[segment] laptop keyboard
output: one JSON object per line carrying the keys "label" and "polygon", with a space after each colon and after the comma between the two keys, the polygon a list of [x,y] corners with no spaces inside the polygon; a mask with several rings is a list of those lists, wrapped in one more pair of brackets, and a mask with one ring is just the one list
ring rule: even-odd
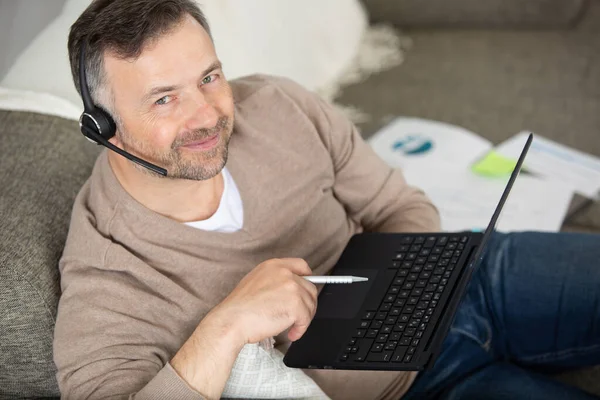
{"label": "laptop keyboard", "polygon": [[410,363],[416,350],[422,339],[439,302],[447,287],[453,271],[465,247],[468,237],[463,235],[446,235],[444,236],[405,236],[401,239],[398,249],[390,261],[390,267],[397,271],[386,293],[381,300],[364,308],[363,314],[354,334],[340,357],[340,361]]}

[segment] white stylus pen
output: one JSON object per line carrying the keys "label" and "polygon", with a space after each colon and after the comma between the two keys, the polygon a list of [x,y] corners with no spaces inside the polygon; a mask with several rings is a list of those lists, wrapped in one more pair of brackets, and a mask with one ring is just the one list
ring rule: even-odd
{"label": "white stylus pen", "polygon": [[368,278],[364,277],[346,276],[304,276],[305,279],[313,283],[318,284],[347,284],[351,283],[368,281]]}

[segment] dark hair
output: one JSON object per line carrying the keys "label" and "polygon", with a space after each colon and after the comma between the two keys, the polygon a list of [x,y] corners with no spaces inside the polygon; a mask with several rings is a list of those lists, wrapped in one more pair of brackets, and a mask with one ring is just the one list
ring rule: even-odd
{"label": "dark hair", "polygon": [[[87,82],[90,89],[90,94],[97,105],[101,100],[110,101],[107,99],[100,99],[99,91],[104,83],[104,55],[107,50],[123,59],[134,59],[140,56],[145,46],[175,28],[188,15],[195,18],[210,36],[210,29],[205,16],[193,0],[94,0],[71,27],[68,40],[68,48],[71,71],[76,89],[81,94],[79,83],[79,59],[82,40],[87,42],[86,53],[86,67]],[[98,104],[106,106],[113,115],[112,104]]]}

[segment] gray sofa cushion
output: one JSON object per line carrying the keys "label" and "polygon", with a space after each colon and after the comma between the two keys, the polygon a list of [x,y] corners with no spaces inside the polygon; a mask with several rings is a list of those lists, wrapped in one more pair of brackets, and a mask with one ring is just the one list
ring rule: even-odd
{"label": "gray sofa cushion", "polygon": [[425,28],[456,27],[471,28],[475,27],[486,28],[494,27],[509,28],[550,28],[567,27],[574,24],[585,10],[589,0],[363,0],[371,19],[376,22],[388,22],[404,28],[414,27]]}
{"label": "gray sofa cushion", "polygon": [[0,111],[0,311],[0,398],[55,397],[59,395],[52,356],[52,338],[58,299],[60,292],[57,263],[62,251],[68,228],[72,204],[79,189],[89,175],[100,148],[86,141],[79,131],[76,122],[56,117],[32,113]]}

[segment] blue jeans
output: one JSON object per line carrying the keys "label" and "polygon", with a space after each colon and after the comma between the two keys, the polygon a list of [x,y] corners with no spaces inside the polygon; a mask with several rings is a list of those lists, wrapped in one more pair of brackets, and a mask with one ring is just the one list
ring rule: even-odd
{"label": "blue jeans", "polygon": [[565,233],[524,233],[496,234],[491,238],[483,261],[473,276],[437,362],[431,370],[421,372],[412,387],[402,400],[425,399],[461,400],[478,399],[519,399],[536,400],[567,399],[572,400],[597,398],[578,389],[556,381],[546,374],[600,364],[600,235]]}

